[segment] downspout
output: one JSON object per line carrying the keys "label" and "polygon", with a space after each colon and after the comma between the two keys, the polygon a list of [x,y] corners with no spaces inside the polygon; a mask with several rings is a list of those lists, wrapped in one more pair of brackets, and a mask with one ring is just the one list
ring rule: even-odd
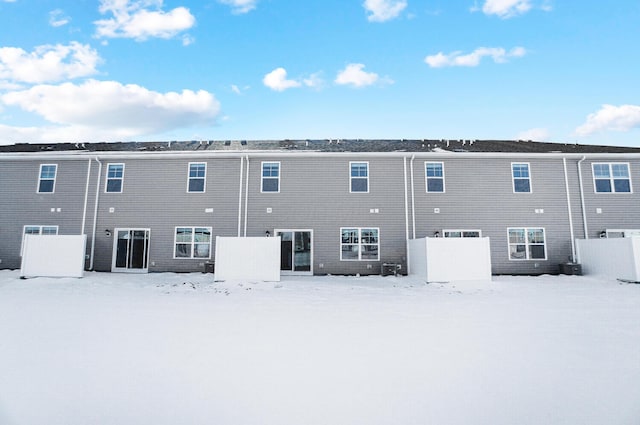
{"label": "downspout", "polygon": [[240,160],[240,171],[239,188],[238,221],[238,225],[237,236],[239,237],[241,236],[242,220],[242,188],[244,168],[244,159],[241,155]]}
{"label": "downspout", "polygon": [[409,232],[409,223],[408,200],[408,192],[407,169],[407,157],[405,156],[403,157],[404,173],[404,192],[405,214],[405,228],[406,250],[405,248],[406,256],[406,260],[407,274],[409,274],[410,266],[410,255]]}
{"label": "downspout", "polygon": [[81,235],[85,235],[86,233],[86,220],[88,200],[88,195],[90,183],[91,168],[91,164],[92,160],[90,158],[88,162],[88,163],[86,183],[85,191],[85,195],[83,211],[82,225],[80,233]]}
{"label": "downspout", "polygon": [[248,212],[248,203],[249,181],[249,174],[250,164],[249,155],[246,155],[247,168],[246,171],[245,194],[245,204],[244,227],[244,237],[248,236],[247,235]]}
{"label": "downspout", "polygon": [[414,179],[414,168],[413,164],[415,157],[415,155],[413,155],[410,162],[411,182],[411,195],[412,205],[411,209],[412,213],[412,225],[413,239],[417,238],[416,237],[416,227],[415,206],[415,202]]}
{"label": "downspout", "polygon": [[97,178],[96,189],[94,212],[92,232],[92,237],[90,257],[90,261],[89,270],[93,271],[94,265],[95,241],[96,237],[97,220],[98,206],[99,202],[100,182],[101,176],[102,164],[97,156],[94,158],[99,165]]}
{"label": "downspout", "polygon": [[584,156],[578,161],[577,166],[578,170],[579,182],[581,202],[582,214],[584,230],[584,235],[585,239],[589,239],[588,231],[587,216],[585,202],[582,171],[581,168],[581,163],[587,158]]}
{"label": "downspout", "polygon": [[571,262],[575,264],[576,258],[576,249],[573,222],[571,203],[567,167],[566,157],[564,157],[563,160],[564,173],[568,212],[570,230],[571,246],[572,254],[571,258]]}

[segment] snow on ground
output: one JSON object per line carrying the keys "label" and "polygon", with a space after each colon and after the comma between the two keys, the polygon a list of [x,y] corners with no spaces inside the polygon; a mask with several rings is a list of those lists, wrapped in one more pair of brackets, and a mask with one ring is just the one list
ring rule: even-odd
{"label": "snow on ground", "polygon": [[426,284],[408,277],[287,277],[281,283],[213,282],[210,273],[127,275],[88,272],[83,279],[19,279],[18,271],[0,271],[0,425],[244,424],[446,424],[609,424],[640,424],[640,285],[573,276],[495,277],[492,282]]}

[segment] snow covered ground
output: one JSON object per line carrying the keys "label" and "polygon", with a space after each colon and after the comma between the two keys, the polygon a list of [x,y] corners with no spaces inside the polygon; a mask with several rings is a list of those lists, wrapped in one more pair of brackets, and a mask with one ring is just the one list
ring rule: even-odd
{"label": "snow covered ground", "polygon": [[581,424],[636,425],[640,423],[640,285],[573,276],[497,277],[491,282],[427,284],[407,277],[290,277],[279,283],[213,282],[210,273],[127,275],[88,272],[83,279],[19,279],[17,271],[0,271],[0,425],[246,424],[310,425],[337,424]]}

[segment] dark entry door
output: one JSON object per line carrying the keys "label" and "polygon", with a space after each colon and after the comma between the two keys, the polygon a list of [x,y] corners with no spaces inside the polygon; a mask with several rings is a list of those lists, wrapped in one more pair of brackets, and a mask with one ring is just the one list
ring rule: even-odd
{"label": "dark entry door", "polygon": [[150,229],[115,229],[114,246],[112,268],[112,272],[135,272],[144,273],[148,272],[149,243],[150,239]]}
{"label": "dark entry door", "polygon": [[276,235],[281,237],[281,272],[288,274],[312,274],[313,268],[313,238],[311,230],[277,230]]}

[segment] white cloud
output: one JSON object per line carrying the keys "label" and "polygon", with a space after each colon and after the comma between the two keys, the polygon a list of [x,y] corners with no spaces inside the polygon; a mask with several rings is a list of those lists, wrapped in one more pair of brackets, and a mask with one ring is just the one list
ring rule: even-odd
{"label": "white cloud", "polygon": [[367,19],[372,22],[382,22],[396,18],[407,6],[407,0],[365,0],[363,5],[368,14]]}
{"label": "white cloud", "polygon": [[548,129],[544,128],[533,128],[519,133],[516,137],[516,140],[525,140],[540,141],[545,142],[550,140],[550,135]]}
{"label": "white cloud", "polygon": [[378,74],[371,72],[366,72],[363,70],[365,66],[364,64],[352,63],[354,64],[349,64],[342,70],[338,74],[334,82],[340,85],[348,85],[359,88],[379,83],[393,84],[392,80],[388,78],[381,78]]}
{"label": "white cloud", "polygon": [[243,14],[255,9],[257,4],[258,0],[219,0],[220,3],[231,6],[233,13],[239,14]]}
{"label": "white cloud", "polygon": [[63,26],[67,24],[71,21],[71,18],[65,15],[63,10],[57,9],[49,12],[49,24],[54,27],[59,27]]}
{"label": "white cloud", "polygon": [[472,13],[480,10],[487,15],[495,15],[502,19],[509,19],[527,13],[535,7],[547,12],[551,11],[553,8],[550,0],[542,0],[538,6],[534,6],[531,0],[485,0],[482,8],[479,8],[476,3],[471,9]]}
{"label": "white cloud", "polygon": [[322,72],[318,72],[312,74],[307,77],[303,78],[302,82],[305,86],[316,89],[321,89],[324,85],[324,81],[322,77]]}
{"label": "white cloud", "polygon": [[298,81],[287,79],[287,72],[283,67],[279,67],[264,76],[263,80],[263,84],[273,90],[278,91],[283,91],[292,88],[300,87],[303,84]]}
{"label": "white cloud", "polygon": [[195,23],[195,18],[186,7],[178,7],[166,12],[161,10],[163,4],[163,0],[101,0],[99,10],[103,14],[113,13],[113,18],[95,21],[97,37],[114,38],[131,38],[142,41],[152,37],[169,39],[175,36],[179,33],[192,27]]}
{"label": "white cloud", "polygon": [[20,48],[8,47],[0,48],[0,80],[28,83],[36,83],[53,82],[92,75],[97,72],[96,67],[101,60],[97,52],[88,45],[73,42],[68,45],[46,45],[36,47],[34,51],[30,53]]}
{"label": "white cloud", "polygon": [[[180,93],[174,92],[158,93],[137,85],[124,85],[118,82],[89,80],[81,84],[65,83],[58,85],[38,85],[25,90],[6,93],[0,99],[5,105],[17,107],[40,116],[53,125],[44,129],[11,127],[4,126],[0,134],[41,134],[44,140],[51,140],[56,136],[58,140],[79,139],[88,140],[121,138],[152,134],[174,129],[198,125],[213,125],[221,107],[219,103],[211,93],[202,90],[198,91],[184,90]],[[45,137],[46,132],[52,133]]]}
{"label": "white cloud", "polygon": [[468,54],[462,54],[462,52],[458,51],[447,54],[440,52],[435,55],[426,56],[425,61],[430,67],[435,68],[454,66],[459,66],[474,67],[479,65],[483,57],[491,57],[495,63],[505,63],[509,58],[520,57],[526,55],[526,50],[522,47],[516,47],[507,52],[504,48],[492,48],[480,47]]}
{"label": "white cloud", "polygon": [[599,111],[588,115],[585,123],[575,129],[575,134],[579,136],[587,136],[604,131],[618,131],[625,132],[635,128],[640,128],[640,106],[636,105],[625,105],[617,106],[604,104]]}

